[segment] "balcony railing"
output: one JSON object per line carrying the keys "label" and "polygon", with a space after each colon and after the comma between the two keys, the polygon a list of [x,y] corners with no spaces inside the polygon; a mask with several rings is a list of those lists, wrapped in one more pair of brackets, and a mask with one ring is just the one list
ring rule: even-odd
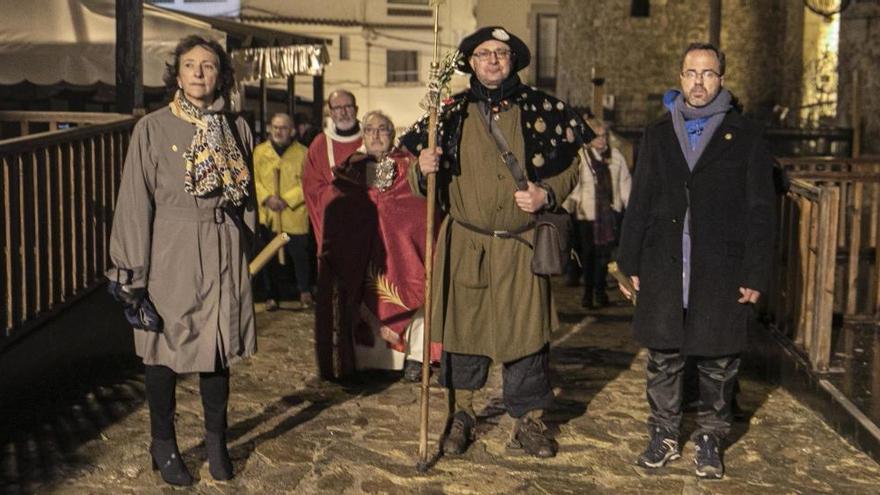
{"label": "balcony railing", "polygon": [[0,315],[3,327],[0,337],[12,337],[22,333],[98,284],[108,263],[108,246],[114,202],[126,151],[136,118],[112,114],[108,117],[85,116],[47,113],[41,118],[43,122],[72,122],[90,124],[64,130],[46,132],[0,141],[0,196],[2,205],[0,235],[3,247],[0,257],[3,303]]}

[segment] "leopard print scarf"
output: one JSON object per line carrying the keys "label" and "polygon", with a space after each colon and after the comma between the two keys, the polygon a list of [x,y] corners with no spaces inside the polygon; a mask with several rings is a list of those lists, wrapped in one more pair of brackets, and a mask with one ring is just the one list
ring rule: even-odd
{"label": "leopard print scarf", "polygon": [[[182,90],[178,90],[175,96],[169,105],[172,113],[182,120],[195,124],[196,130],[190,147],[184,154],[185,166],[184,189],[193,196],[202,197],[222,187],[223,197],[238,207],[248,195],[248,189],[251,178],[247,165],[233,135],[228,122],[222,112],[210,109],[201,110],[184,97]],[[222,100],[211,106],[222,109]]]}

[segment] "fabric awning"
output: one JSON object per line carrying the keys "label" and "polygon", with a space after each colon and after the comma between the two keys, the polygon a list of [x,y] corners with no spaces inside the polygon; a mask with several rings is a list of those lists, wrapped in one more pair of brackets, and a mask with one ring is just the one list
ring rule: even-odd
{"label": "fabric awning", "polygon": [[309,75],[313,76],[322,75],[324,68],[330,60],[327,48],[322,44],[311,44],[275,47],[249,48],[232,51],[231,56],[235,70],[236,78],[239,82],[250,82],[262,79],[281,79],[297,75]]}
{"label": "fabric awning", "polygon": [[[100,83],[115,85],[115,54],[116,32],[114,0],[7,0],[3,2],[3,14],[0,18],[0,84],[9,85],[27,81],[40,85],[63,83],[85,86]],[[226,34],[199,20],[146,4],[143,13],[143,84],[149,87],[161,87],[164,70],[178,41],[185,36],[194,34],[226,44]]]}

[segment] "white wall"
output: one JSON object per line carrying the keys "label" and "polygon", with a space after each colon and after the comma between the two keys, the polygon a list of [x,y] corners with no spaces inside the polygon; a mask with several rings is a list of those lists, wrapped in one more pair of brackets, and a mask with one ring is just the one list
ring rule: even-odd
{"label": "white wall", "polygon": [[[380,109],[389,114],[398,128],[407,127],[424,114],[418,104],[425,92],[433,44],[432,17],[388,16],[387,7],[413,8],[406,5],[389,5],[387,0],[308,0],[271,1],[267,0],[242,0],[242,12],[244,16],[271,15],[312,19],[328,19],[356,21],[373,27],[331,25],[312,22],[253,22],[264,27],[330,39],[332,43],[329,47],[331,62],[325,73],[325,98],[335,89],[343,88],[355,93],[362,114],[369,110]],[[439,18],[441,49],[441,56],[456,46],[461,38],[476,29],[476,21],[474,16],[476,0],[448,0],[441,5]],[[419,82],[386,84],[386,53],[388,49],[415,50],[419,52]],[[296,95],[306,99],[312,99],[311,77],[298,77],[296,81]],[[339,36],[349,36],[350,61],[339,60]],[[465,88],[466,81],[462,78],[455,82],[455,88]],[[272,86],[285,88],[285,81],[278,81]]]}

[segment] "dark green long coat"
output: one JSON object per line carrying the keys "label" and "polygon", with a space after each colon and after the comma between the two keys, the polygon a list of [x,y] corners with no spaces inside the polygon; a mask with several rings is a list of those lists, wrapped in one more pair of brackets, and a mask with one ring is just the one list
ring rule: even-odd
{"label": "dark green long coat", "polygon": [[[515,182],[501,159],[494,141],[478,118],[479,108],[471,103],[464,124],[459,155],[461,174],[452,176],[448,187],[449,213],[442,224],[437,243],[432,290],[433,296],[432,332],[434,341],[441,341],[448,352],[489,356],[495,361],[508,362],[537,352],[548,342],[551,331],[559,324],[551,296],[549,278],[534,276],[530,269],[533,250],[518,240],[497,238],[470,231],[452,222],[450,217],[484,229],[495,230],[513,230],[530,223],[530,215],[519,209],[514,202]],[[524,163],[525,148],[519,108],[515,106],[501,114],[492,123],[499,126],[520,162]],[[577,183],[578,163],[577,158],[561,173],[541,181],[559,198],[565,198]],[[412,167],[410,177],[413,190],[418,191],[418,167]],[[531,243],[533,234],[531,230],[522,236]]]}

